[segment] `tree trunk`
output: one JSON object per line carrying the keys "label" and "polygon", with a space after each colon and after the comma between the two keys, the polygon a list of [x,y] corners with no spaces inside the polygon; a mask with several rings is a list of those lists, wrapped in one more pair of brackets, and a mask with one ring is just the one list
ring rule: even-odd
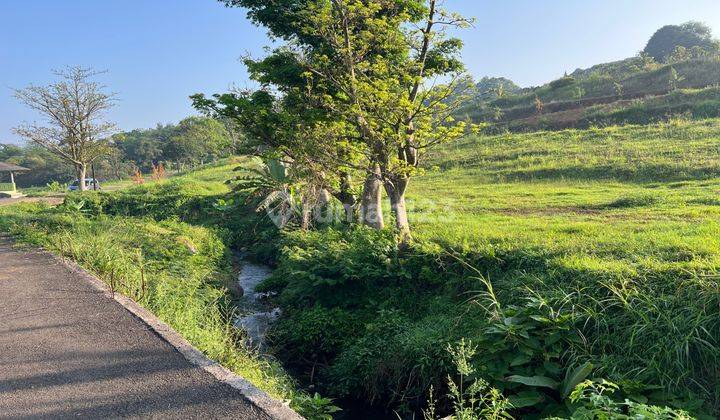
{"label": "tree trunk", "polygon": [[357,198],[352,192],[352,180],[349,174],[343,170],[340,173],[340,191],[333,194],[341,203],[344,210],[344,222],[350,224],[354,222],[356,218],[357,202]]}
{"label": "tree trunk", "polygon": [[75,166],[76,172],[76,176],[79,182],[78,186],[81,192],[82,191],[86,191],[87,189],[85,182],[87,168],[86,164],[82,163],[84,164],[76,164]]}
{"label": "tree trunk", "polygon": [[411,232],[405,198],[405,194],[409,183],[409,178],[405,177],[400,177],[391,182],[387,181],[384,185],[391,203],[391,207],[395,220],[395,226],[399,232],[401,245],[407,245],[411,239]]}
{"label": "tree trunk", "polygon": [[301,199],[301,229],[306,231],[310,229],[312,221],[312,216],[314,211],[318,204],[316,187],[312,186],[309,186],[306,191],[302,194]]}
{"label": "tree trunk", "polygon": [[376,164],[366,178],[364,185],[361,199],[360,216],[360,220],[364,225],[369,226],[375,229],[382,229],[384,225],[382,207],[382,201],[381,188],[382,184],[380,180],[380,167]]}
{"label": "tree trunk", "polygon": [[326,188],[320,188],[317,193],[317,199],[315,205],[313,206],[312,213],[315,223],[320,224],[326,224],[336,222],[335,215],[330,206],[332,195]]}
{"label": "tree trunk", "polygon": [[306,204],[308,203],[303,203],[301,213],[301,229],[305,231],[309,230],[310,228],[312,211],[312,207]]}

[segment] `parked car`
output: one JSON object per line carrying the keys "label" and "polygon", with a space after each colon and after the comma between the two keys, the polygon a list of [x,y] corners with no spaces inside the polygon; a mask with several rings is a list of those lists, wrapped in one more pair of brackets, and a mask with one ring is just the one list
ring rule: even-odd
{"label": "parked car", "polygon": [[[99,182],[93,178],[85,178],[84,181],[87,190],[91,190],[95,189],[100,190],[101,188]],[[67,190],[74,191],[80,190],[80,183],[78,179],[76,179],[69,185]],[[97,185],[95,188],[93,184]]]}

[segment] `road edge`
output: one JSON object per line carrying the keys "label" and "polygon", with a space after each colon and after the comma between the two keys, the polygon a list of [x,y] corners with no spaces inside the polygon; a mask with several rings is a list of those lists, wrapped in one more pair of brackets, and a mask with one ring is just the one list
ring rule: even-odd
{"label": "road edge", "polygon": [[142,307],[131,299],[118,293],[112,293],[108,285],[73,261],[44,250],[42,252],[49,255],[76,275],[89,283],[107,297],[116,302],[147,325],[165,341],[179,352],[192,364],[204,370],[220,381],[239,391],[246,399],[273,419],[282,420],[300,420],[305,419],[288,406],[270,396],[247,380],[207,357],[190,343],[176,331],[148,310]]}

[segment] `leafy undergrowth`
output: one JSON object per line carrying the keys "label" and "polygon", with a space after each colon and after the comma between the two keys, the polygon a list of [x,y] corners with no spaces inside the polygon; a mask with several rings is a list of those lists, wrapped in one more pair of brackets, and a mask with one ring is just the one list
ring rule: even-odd
{"label": "leafy undergrowth", "polygon": [[[263,286],[285,310],[269,336],[276,356],[304,383],[332,398],[357,418],[395,418],[395,412],[410,417],[426,409],[431,387],[434,391],[433,408],[440,416],[465,408],[466,398],[501,404],[516,418],[569,417],[573,415],[684,417],[667,407],[684,409],[701,418],[720,414],[720,222],[720,182],[720,120],[698,122],[677,121],[649,126],[469,138],[437,151],[425,175],[413,181],[408,196],[416,243],[401,253],[391,232],[328,225],[312,232],[278,231],[241,196],[229,193],[221,178],[231,178],[229,165],[198,182],[203,173],[108,194],[87,193],[70,196],[64,205],[87,213],[85,223],[146,223],[150,226],[179,225],[194,229],[212,228],[215,238],[232,247],[245,247],[256,258],[276,265],[276,272]],[[40,244],[57,223],[46,209],[34,220],[17,221],[18,228],[37,233]],[[458,374],[456,357],[446,350],[465,340],[477,349],[467,356],[466,379]],[[465,380],[475,385],[476,396],[457,386]],[[328,403],[317,396],[314,405]]]}
{"label": "leafy undergrowth", "polygon": [[[519,255],[496,250],[491,256],[474,250],[451,253],[429,242],[403,253],[396,248],[391,234],[364,229],[345,231],[329,229],[308,234],[286,233],[277,271],[264,285],[265,290],[279,292],[278,301],[287,312],[271,333],[277,354],[294,371],[329,395],[359,399],[375,407],[390,407],[408,413],[421,409],[431,387],[443,394],[447,377],[454,370],[446,347],[465,338],[479,346],[470,361],[478,377],[503,393],[514,407],[509,412],[518,417],[570,416],[577,407],[569,398],[575,386],[587,378],[607,378],[619,384],[616,397],[636,403],[682,408],[698,414],[715,410],[718,366],[719,300],[716,282],[691,274],[670,280],[679,273],[666,273],[667,281],[640,283],[621,271],[588,271],[580,265],[574,270],[548,267],[544,255]],[[436,408],[446,413],[450,401],[441,399]],[[472,267],[483,267],[484,274]]]}
{"label": "leafy undergrowth", "polygon": [[286,401],[299,410],[324,408],[330,401],[318,401],[297,391],[296,384],[278,363],[258,356],[245,349],[241,343],[241,332],[232,325],[232,307],[225,285],[232,273],[228,249],[214,230],[168,219],[159,222],[148,218],[118,217],[89,214],[88,210],[70,202],[58,208],[51,208],[44,205],[19,205],[0,209],[0,230],[10,232],[21,242],[43,247],[55,253],[72,259],[103,280],[115,291],[130,297],[166,322],[207,356],[242,376],[274,397]]}
{"label": "leafy undergrowth", "polygon": [[[471,362],[479,376],[514,402],[516,417],[570,416],[572,403],[567,379],[588,368],[587,378],[604,378],[618,385],[613,398],[631,401],[625,412],[645,404],[683,408],[697,415],[717,416],[720,409],[720,240],[718,217],[720,120],[699,122],[676,121],[658,125],[469,138],[436,152],[426,175],[413,181],[408,198],[416,241],[412,250],[403,254],[394,246],[392,233],[330,228],[308,233],[286,232],[280,240],[278,270],[263,287],[279,292],[278,299],[286,314],[271,332],[276,351],[287,366],[328,395],[362,400],[371,407],[417,413],[432,386],[440,396],[447,394],[446,377],[454,372],[445,347],[464,338],[479,346]],[[436,408],[447,414],[451,400],[441,398]]]}

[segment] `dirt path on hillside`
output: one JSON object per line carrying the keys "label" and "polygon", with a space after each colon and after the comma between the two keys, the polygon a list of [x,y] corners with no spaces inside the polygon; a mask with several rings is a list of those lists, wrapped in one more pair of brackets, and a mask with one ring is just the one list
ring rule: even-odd
{"label": "dirt path on hillside", "polygon": [[172,346],[118,303],[49,254],[15,249],[7,238],[0,237],[0,419],[43,418],[202,418],[265,419],[270,418],[246,400],[240,392],[188,361]]}

